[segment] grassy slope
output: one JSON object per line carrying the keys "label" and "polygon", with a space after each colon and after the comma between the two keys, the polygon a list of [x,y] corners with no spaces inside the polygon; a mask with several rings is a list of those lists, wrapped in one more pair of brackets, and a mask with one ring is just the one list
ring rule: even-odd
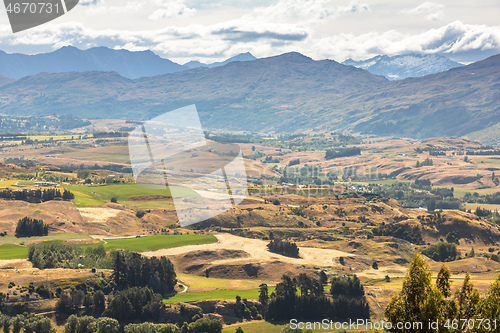
{"label": "grassy slope", "polygon": [[106,240],[105,247],[107,251],[115,249],[125,249],[138,252],[149,251],[153,251],[161,249],[189,245],[205,244],[217,242],[217,238],[212,235],[157,235],[151,236],[128,239],[116,239]]}
{"label": "grassy slope", "polygon": [[[189,245],[205,244],[212,243],[217,241],[216,237],[212,235],[156,235],[146,237],[127,239],[121,239],[107,240],[105,246],[106,250],[123,249],[139,252],[148,251],[152,251],[160,249]],[[53,240],[62,240],[84,238],[90,237],[70,234],[57,234],[44,237],[18,238],[10,236],[0,238],[0,241],[3,241],[0,246],[0,259],[21,259],[26,258],[28,249],[26,246],[18,245],[19,243],[30,242],[38,240],[42,240],[46,241]]]}
{"label": "grassy slope", "polygon": [[86,235],[67,233],[62,233],[58,234],[51,234],[47,236],[25,237],[21,238],[17,238],[14,236],[10,236],[0,237],[0,244],[22,244],[35,241],[61,240],[82,239],[90,239],[91,237]]}
{"label": "grassy slope", "polygon": [[268,285],[272,285],[276,284],[275,282],[258,280],[245,280],[233,279],[211,278],[206,278],[206,277],[188,274],[177,274],[177,278],[182,281],[191,288],[216,289],[233,289],[238,290],[253,289],[258,288],[259,285],[264,283]]}
{"label": "grassy slope", "polygon": [[[183,293],[177,294],[164,300],[165,303],[170,304],[181,302],[192,302],[210,300],[214,300],[235,299],[237,295],[242,298],[253,299],[257,299],[259,294],[259,289],[252,289],[250,290],[218,290],[209,292]],[[269,287],[269,293],[271,293],[276,289],[273,287]]]}
{"label": "grassy slope", "polygon": [[0,245],[0,259],[22,259],[27,257],[28,249],[27,247],[15,244],[2,244],[4,245]]}
{"label": "grassy slope", "polygon": [[[149,196],[171,196],[169,188],[165,189],[158,187],[155,189],[149,189],[141,187],[135,184],[115,184],[117,185],[93,186],[66,186],[66,188],[75,194],[74,204],[78,207],[99,206],[107,202],[109,202],[112,196],[116,196],[118,201],[119,202],[127,200],[132,197]],[[189,197],[197,196],[197,194],[191,191],[186,189],[183,194],[184,196]]]}

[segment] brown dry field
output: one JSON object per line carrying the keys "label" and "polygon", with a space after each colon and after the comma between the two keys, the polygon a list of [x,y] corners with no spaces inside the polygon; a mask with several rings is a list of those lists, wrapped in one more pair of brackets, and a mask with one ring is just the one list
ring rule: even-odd
{"label": "brown dry field", "polygon": [[245,238],[227,234],[215,234],[219,242],[215,243],[202,245],[192,245],[148,252],[142,252],[146,256],[173,256],[195,251],[232,250],[243,251],[249,255],[244,259],[237,258],[214,260],[210,264],[236,264],[247,263],[250,261],[258,261],[262,262],[271,261],[280,261],[290,263],[296,265],[311,265],[325,267],[331,267],[340,265],[335,259],[342,256],[353,256],[348,253],[336,250],[312,248],[310,247],[300,247],[300,258],[293,258],[269,252],[266,248],[268,242],[262,240]]}

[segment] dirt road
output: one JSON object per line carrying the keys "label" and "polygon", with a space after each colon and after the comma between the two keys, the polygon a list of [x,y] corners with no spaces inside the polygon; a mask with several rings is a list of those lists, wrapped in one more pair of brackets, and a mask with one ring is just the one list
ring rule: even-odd
{"label": "dirt road", "polygon": [[347,257],[353,257],[356,255],[336,250],[304,247],[299,247],[300,258],[292,258],[269,252],[267,248],[268,241],[245,238],[227,234],[217,234],[218,243],[199,245],[192,245],[146,252],[141,253],[146,256],[171,256],[183,254],[193,251],[217,250],[224,249],[245,251],[250,255],[244,259],[237,258],[218,260],[213,261],[212,264],[232,264],[245,263],[251,261],[280,261],[300,265],[312,265],[320,267],[339,266],[338,261],[334,259],[342,256]]}

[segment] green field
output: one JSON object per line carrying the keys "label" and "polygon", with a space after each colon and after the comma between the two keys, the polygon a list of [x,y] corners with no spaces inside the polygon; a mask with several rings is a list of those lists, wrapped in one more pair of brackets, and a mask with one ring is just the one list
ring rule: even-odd
{"label": "green field", "polygon": [[60,233],[58,234],[50,234],[47,236],[41,236],[29,237],[17,238],[14,236],[8,236],[0,237],[0,244],[22,244],[35,241],[61,240],[84,239],[91,239],[91,237],[87,235],[76,234],[66,233]]}
{"label": "green field", "polygon": [[[187,245],[192,245],[205,244],[217,242],[217,238],[212,235],[156,235],[144,237],[127,239],[114,239],[105,241],[106,243],[104,244],[106,251],[120,249],[133,251],[137,252],[150,251]],[[72,234],[55,234],[43,237],[17,238],[10,236],[0,237],[0,259],[18,259],[27,258],[27,254],[28,248],[18,244],[23,244],[29,242],[38,241],[61,240],[59,241],[74,239],[89,239],[89,236]]]}
{"label": "green field", "polygon": [[[243,300],[244,298],[251,299],[258,299],[259,289],[241,290],[235,290],[231,289],[225,290],[219,290],[208,292],[197,292],[193,293],[189,292],[176,294],[168,298],[164,299],[165,304],[173,304],[179,302],[193,302],[211,300],[222,300],[229,299],[234,300],[238,294]],[[268,293],[270,294],[275,291],[275,287],[268,287]],[[325,292],[330,289],[330,286],[325,286]]]}
{"label": "green field", "polygon": [[[180,293],[166,299],[164,299],[164,303],[171,304],[179,302],[192,302],[208,300],[220,300],[229,299],[234,300],[238,294],[243,300],[244,298],[251,299],[257,299],[259,294],[259,289],[253,289],[249,290],[220,290],[208,292],[186,293]],[[274,287],[270,287],[268,291],[270,295],[275,289]]]}
{"label": "green field", "polygon": [[233,289],[237,290],[252,289],[256,289],[260,285],[264,283],[268,285],[273,285],[277,283],[275,282],[259,280],[232,279],[212,278],[207,278],[204,276],[200,276],[188,274],[177,274],[177,278],[185,284],[190,287],[202,288],[207,289]]}
{"label": "green field", "polygon": [[27,258],[28,249],[27,247],[15,244],[4,244],[0,245],[0,259],[23,259]]}
{"label": "green field", "polygon": [[[99,206],[107,202],[110,202],[111,197],[116,196],[119,204],[122,201],[128,201],[128,199],[133,197],[156,196],[164,196],[168,197],[171,196],[169,188],[165,189],[161,189],[160,187],[149,189],[141,187],[136,184],[118,184],[114,185],[92,186],[64,186],[75,195],[74,204],[79,207]],[[198,196],[195,192],[185,189],[183,195],[187,197],[194,197]]]}
{"label": "green field", "polygon": [[205,244],[217,242],[217,238],[212,235],[154,235],[156,236],[151,236],[135,238],[121,239],[114,239],[106,240],[105,247],[107,251],[119,249],[135,251],[136,252],[153,251],[161,249],[176,247],[187,245],[192,245]]}

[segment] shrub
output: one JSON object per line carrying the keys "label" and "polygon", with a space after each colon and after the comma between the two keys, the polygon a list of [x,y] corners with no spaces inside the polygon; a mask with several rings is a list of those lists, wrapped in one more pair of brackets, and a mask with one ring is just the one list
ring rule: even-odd
{"label": "shrub", "polygon": [[444,243],[442,242],[437,245],[433,245],[426,248],[422,250],[422,254],[423,254],[432,259],[436,261],[444,262],[456,260],[460,257],[460,254],[456,247],[456,244],[452,243]]}

